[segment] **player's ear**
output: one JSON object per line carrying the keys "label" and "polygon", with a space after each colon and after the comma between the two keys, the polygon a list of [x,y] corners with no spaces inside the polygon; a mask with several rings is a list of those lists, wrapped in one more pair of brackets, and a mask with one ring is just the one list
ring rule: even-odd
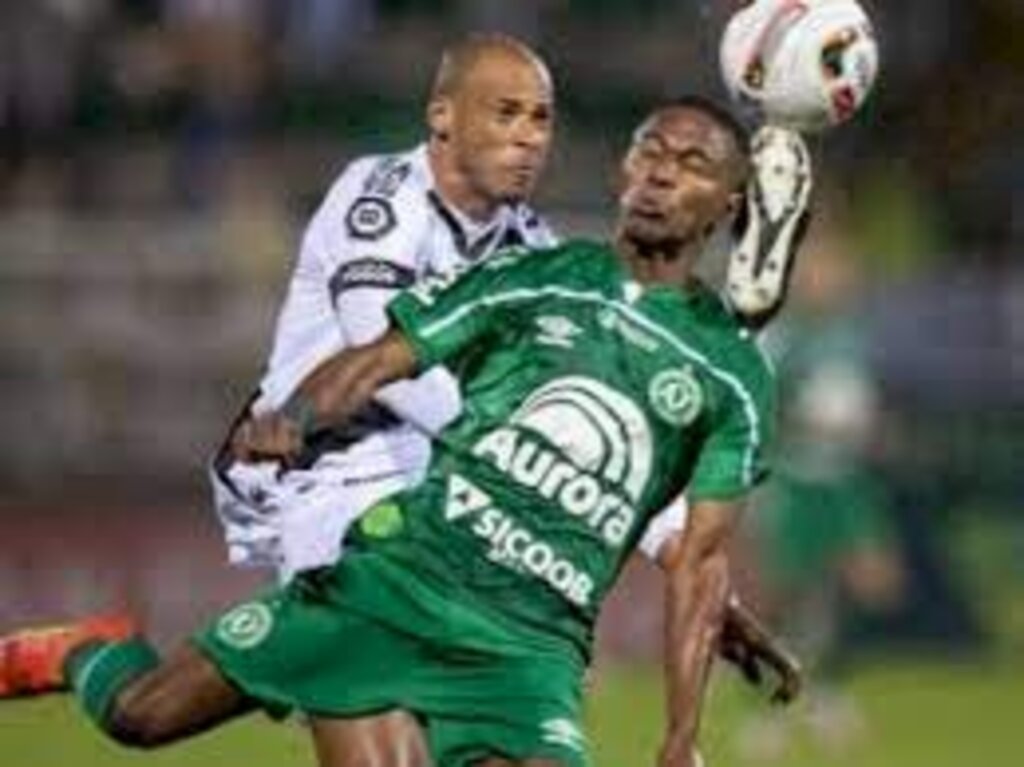
{"label": "player's ear", "polygon": [[729,194],[726,205],[727,207],[727,216],[730,218],[735,218],[745,206],[744,205],[746,197],[745,191],[737,190]]}
{"label": "player's ear", "polygon": [[617,195],[621,195],[626,189],[628,184],[629,168],[633,158],[633,150],[631,145],[622,157],[621,161],[615,166],[611,176],[612,188]]}
{"label": "player's ear", "polygon": [[447,141],[451,133],[453,121],[453,106],[450,99],[443,97],[434,97],[427,105],[427,122],[430,135],[442,142]]}
{"label": "player's ear", "polygon": [[742,191],[736,191],[730,194],[727,204],[727,211],[726,220],[730,222],[730,228],[735,238],[739,238],[745,230],[747,225],[747,216],[746,193]]}

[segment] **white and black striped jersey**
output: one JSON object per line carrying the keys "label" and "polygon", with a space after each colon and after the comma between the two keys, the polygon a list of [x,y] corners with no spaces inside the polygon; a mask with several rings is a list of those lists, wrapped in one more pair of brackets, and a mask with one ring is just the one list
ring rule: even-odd
{"label": "white and black striped jersey", "polygon": [[[396,292],[430,275],[451,273],[453,269],[486,257],[500,248],[518,245],[545,247],[555,244],[555,236],[543,220],[525,204],[501,206],[490,222],[475,222],[445,203],[435,186],[425,144],[405,153],[363,157],[351,163],[334,183],[305,233],[284,304],[278,318],[273,347],[255,406],[257,410],[279,407],[319,362],[340,349],[376,339],[387,327],[384,308]],[[385,391],[380,399],[397,411],[404,410],[399,402],[414,396],[412,381],[396,385],[404,396],[389,398]],[[422,417],[422,408],[413,408]]]}

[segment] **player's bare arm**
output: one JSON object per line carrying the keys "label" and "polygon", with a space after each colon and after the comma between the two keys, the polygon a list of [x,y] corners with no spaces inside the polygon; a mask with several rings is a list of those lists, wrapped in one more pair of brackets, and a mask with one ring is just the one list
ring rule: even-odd
{"label": "player's bare arm", "polygon": [[[801,667],[797,659],[783,644],[742,601],[734,591],[728,600],[717,650],[718,656],[736,667],[747,681],[756,686],[770,684],[770,699],[772,703],[788,704],[798,697],[802,688],[803,678]],[[668,571],[679,555],[679,549],[682,545],[682,531],[663,541],[658,551],[657,562],[661,568]]]}
{"label": "player's bare arm", "polygon": [[238,428],[232,441],[233,453],[242,461],[275,460],[290,461],[302,450],[305,436],[317,429],[341,422],[369,403],[378,389],[386,383],[411,376],[416,371],[416,361],[411,347],[399,332],[392,330],[373,343],[343,350],[322,363],[303,383],[282,409],[250,418]]}
{"label": "player's bare arm", "polygon": [[695,747],[705,689],[713,657],[720,638],[730,594],[729,566],[727,542],[741,511],[741,502],[700,500],[693,504],[687,526],[666,568],[665,657],[668,726],[659,761],[660,767],[694,767],[697,758]]}

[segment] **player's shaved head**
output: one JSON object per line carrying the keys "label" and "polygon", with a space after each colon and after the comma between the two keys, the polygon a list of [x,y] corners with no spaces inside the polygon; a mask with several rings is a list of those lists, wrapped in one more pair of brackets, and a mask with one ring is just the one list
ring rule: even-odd
{"label": "player's shaved head", "polygon": [[484,63],[502,63],[524,65],[533,68],[550,85],[550,75],[546,66],[539,56],[523,43],[512,37],[498,33],[474,33],[445,49],[436,73],[431,93],[431,98],[450,96],[458,92],[473,73]]}
{"label": "player's shaved head", "polygon": [[544,167],[552,135],[554,99],[550,73],[539,56],[518,40],[501,34],[474,34],[449,47],[443,54],[426,111],[432,167],[443,197],[470,215],[488,218],[499,204],[526,199]]}

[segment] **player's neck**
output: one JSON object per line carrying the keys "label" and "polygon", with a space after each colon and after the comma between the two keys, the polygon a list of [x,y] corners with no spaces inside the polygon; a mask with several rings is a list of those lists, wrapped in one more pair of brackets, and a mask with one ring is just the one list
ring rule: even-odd
{"label": "player's neck", "polygon": [[485,223],[493,219],[501,205],[500,202],[475,190],[457,166],[451,153],[434,138],[429,142],[427,155],[434,181],[435,189],[445,204],[477,223]]}
{"label": "player's neck", "polygon": [[638,243],[620,235],[614,242],[615,249],[623,260],[634,279],[645,285],[664,285],[687,290],[699,285],[700,281],[695,272],[695,268],[701,249],[694,244],[688,246],[677,243],[671,243],[661,247],[651,246]]}

